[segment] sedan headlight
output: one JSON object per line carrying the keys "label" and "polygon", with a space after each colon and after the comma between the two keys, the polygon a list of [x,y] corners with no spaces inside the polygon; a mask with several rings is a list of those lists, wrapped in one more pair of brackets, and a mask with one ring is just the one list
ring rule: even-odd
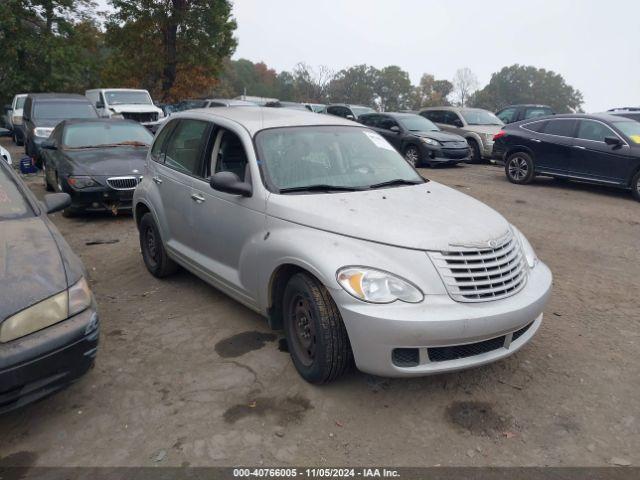
{"label": "sedan headlight", "polygon": [[22,337],[43,329],[60,322],[87,309],[92,303],[92,295],[85,277],[68,289],[38,303],[6,319],[0,326],[0,343],[5,343]]}
{"label": "sedan headlight", "polygon": [[69,176],[67,180],[68,184],[75,189],[82,189],[97,185],[97,184],[91,177],[87,176]]}
{"label": "sedan headlight", "polygon": [[424,137],[420,139],[422,142],[432,146],[441,146],[440,142],[430,138],[426,138]]}
{"label": "sedan headlight", "polygon": [[519,241],[521,245],[526,260],[529,268],[533,268],[538,264],[539,260],[536,255],[534,250],[530,243],[526,238],[517,228],[512,225],[513,230],[515,235]]}
{"label": "sedan headlight", "polygon": [[43,127],[38,127],[34,129],[34,135],[38,137],[47,138],[50,136],[54,129],[53,128]]}
{"label": "sedan headlight", "polygon": [[408,281],[391,274],[387,272],[367,267],[356,267],[344,267],[337,272],[337,281],[347,293],[362,301],[382,304],[391,303],[397,300],[410,303],[419,303],[424,299],[424,295],[420,289]]}

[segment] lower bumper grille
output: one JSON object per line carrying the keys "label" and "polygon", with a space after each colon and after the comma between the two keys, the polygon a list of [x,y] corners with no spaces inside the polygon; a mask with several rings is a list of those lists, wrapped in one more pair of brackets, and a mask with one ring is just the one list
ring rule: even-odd
{"label": "lower bumper grille", "polygon": [[393,364],[399,367],[416,367],[419,363],[419,350],[416,348],[395,348],[392,353],[392,360]]}
{"label": "lower bumper grille", "polygon": [[150,122],[154,122],[158,120],[158,114],[153,112],[146,113],[130,112],[122,112],[122,116],[126,119],[133,120],[142,123]]}

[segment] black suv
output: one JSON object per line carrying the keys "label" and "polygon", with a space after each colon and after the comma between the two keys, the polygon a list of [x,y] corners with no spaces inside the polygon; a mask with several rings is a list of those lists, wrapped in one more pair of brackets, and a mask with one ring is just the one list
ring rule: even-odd
{"label": "black suv", "polygon": [[325,106],[327,107],[320,112],[352,120],[357,120],[361,115],[371,113],[375,113],[375,110],[369,107],[357,105],[339,104],[332,104]]}
{"label": "black suv", "polygon": [[640,107],[626,107],[622,108],[610,109],[607,113],[624,117],[640,122]]}
{"label": "black suv", "polygon": [[390,143],[415,167],[441,165],[452,165],[469,159],[470,149],[466,140],[461,136],[451,133],[441,131],[433,122],[419,115],[410,113],[388,113],[361,114],[358,121],[374,130],[384,137]]}
{"label": "black suv", "polygon": [[555,115],[555,113],[551,107],[545,105],[527,104],[523,104],[519,105],[513,105],[506,107],[494,114],[504,123],[508,124],[524,120],[545,116]]}
{"label": "black suv", "polygon": [[90,101],[84,95],[48,93],[46,94],[30,94],[26,99],[23,112],[25,149],[25,153],[36,160],[36,164],[39,168],[41,164],[40,153],[40,147],[43,141],[47,139],[59,122],[68,119],[76,119],[98,118],[98,114]]}

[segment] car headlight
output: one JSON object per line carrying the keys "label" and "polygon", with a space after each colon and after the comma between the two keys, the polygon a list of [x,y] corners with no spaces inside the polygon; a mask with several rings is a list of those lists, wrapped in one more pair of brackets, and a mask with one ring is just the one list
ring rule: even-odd
{"label": "car headlight", "polygon": [[165,117],[165,115],[163,111],[159,111],[158,114],[158,119],[161,119]]}
{"label": "car headlight", "polygon": [[53,128],[43,127],[38,127],[34,129],[34,135],[38,137],[48,138],[50,136],[54,129]]}
{"label": "car headlight", "polygon": [[430,138],[424,138],[425,137],[421,138],[421,140],[422,142],[432,146],[439,146],[441,145],[440,142]]}
{"label": "car headlight", "polygon": [[124,119],[124,118],[123,114],[116,111],[116,110],[112,108],[108,109],[111,111],[111,118],[120,119]]}
{"label": "car headlight", "polygon": [[534,268],[539,261],[538,257],[537,257],[533,248],[530,243],[526,238],[517,228],[512,225],[512,229],[515,235],[519,241],[521,245],[526,260],[529,268]]}
{"label": "car headlight", "polygon": [[387,272],[367,267],[354,267],[345,267],[337,271],[337,281],[347,293],[358,299],[366,302],[383,304],[387,303],[391,303],[397,300],[410,303],[419,303],[424,299],[424,295],[420,289],[408,281],[391,274]]}
{"label": "car headlight", "polygon": [[92,295],[85,277],[68,289],[38,303],[6,319],[0,326],[0,343],[5,343],[22,337],[43,329],[60,322],[87,309],[93,303]]}
{"label": "car headlight", "polygon": [[13,125],[22,125],[23,121],[23,117],[21,116],[19,116],[15,115],[17,116],[12,116],[11,120]]}
{"label": "car headlight", "polygon": [[82,189],[97,185],[97,184],[91,177],[87,176],[69,176],[67,180],[68,184],[75,189]]}

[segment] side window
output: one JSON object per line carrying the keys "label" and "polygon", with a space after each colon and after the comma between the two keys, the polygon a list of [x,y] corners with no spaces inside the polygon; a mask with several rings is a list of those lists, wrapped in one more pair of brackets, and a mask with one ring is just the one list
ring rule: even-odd
{"label": "side window", "polygon": [[573,137],[573,133],[575,128],[576,121],[568,119],[566,120],[562,120],[552,120],[548,121],[542,133],[559,136],[568,137]]}
{"label": "side window", "polygon": [[507,108],[501,111],[497,114],[497,116],[503,123],[508,124],[514,122],[517,110],[515,107],[511,107],[513,108]]}
{"label": "side window", "polygon": [[236,174],[242,182],[247,178],[248,162],[246,152],[239,136],[233,132],[225,129],[220,128],[217,132],[214,144],[211,161],[213,173],[226,172],[232,172]]}
{"label": "side window", "polygon": [[577,138],[585,140],[604,142],[606,137],[611,136],[617,136],[609,127],[599,122],[588,120],[579,120]]}
{"label": "side window", "polygon": [[456,126],[456,123],[461,122],[460,118],[459,117],[456,112],[450,111],[445,111],[444,114],[444,119],[443,123],[450,125]]}
{"label": "side window", "polygon": [[169,140],[165,149],[165,165],[175,170],[191,175],[199,175],[201,172],[201,163],[200,161],[207,137],[207,133],[209,124],[205,121],[186,119],[179,122]]}
{"label": "side window", "polygon": [[539,132],[537,133],[543,132],[547,123],[546,121],[536,121],[538,122],[533,122],[522,125],[522,128],[535,132]]}
{"label": "side window", "polygon": [[327,112],[330,114],[342,117],[343,118],[347,118],[348,115],[352,115],[351,111],[347,108],[342,106],[332,106],[327,109]]}
{"label": "side window", "polygon": [[165,143],[168,137],[175,127],[178,122],[176,119],[164,127],[156,137],[152,146],[150,155],[153,160],[160,163],[164,163],[164,159],[160,157]]}
{"label": "side window", "polygon": [[527,119],[545,116],[553,115],[553,111],[551,109],[542,107],[530,107],[525,110],[525,114],[524,118]]}
{"label": "side window", "polygon": [[443,113],[444,112],[440,111],[428,110],[430,111],[425,111],[421,113],[421,115],[435,123],[444,123],[444,118]]}
{"label": "side window", "polygon": [[379,128],[386,129],[384,130],[389,130],[393,127],[398,125],[398,123],[392,118],[386,116],[382,116],[379,123]]}

